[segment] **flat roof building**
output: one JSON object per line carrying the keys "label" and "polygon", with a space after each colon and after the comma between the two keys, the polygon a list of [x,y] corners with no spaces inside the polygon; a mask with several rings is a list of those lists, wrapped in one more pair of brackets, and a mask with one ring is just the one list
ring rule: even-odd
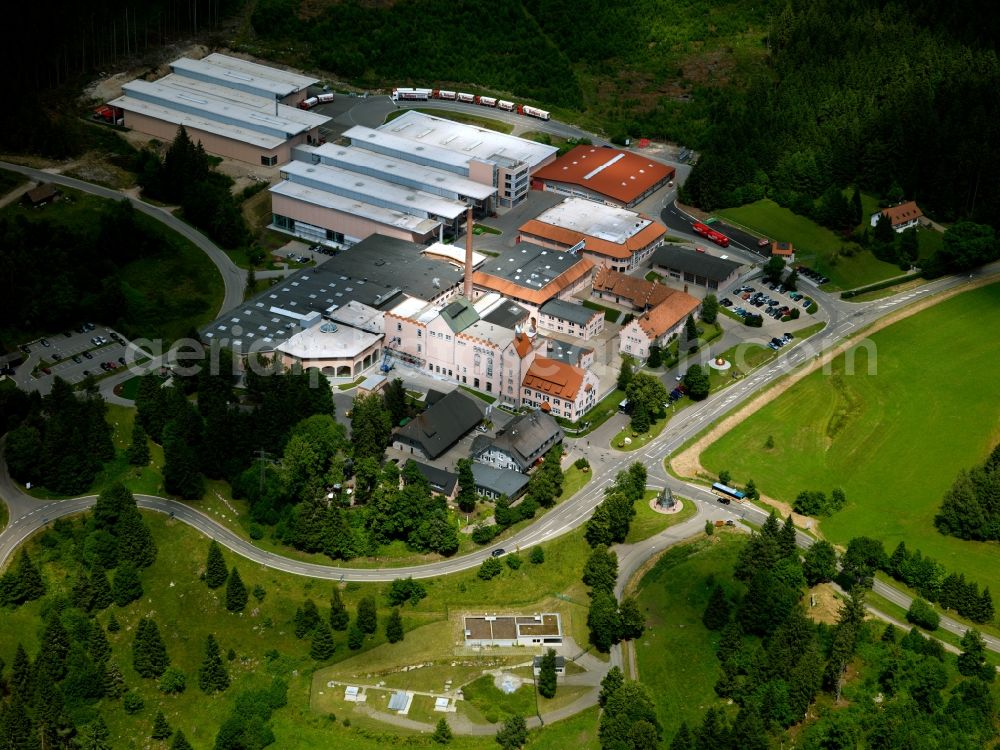
{"label": "flat roof building", "polygon": [[675,171],[672,167],[634,153],[605,147],[579,145],[532,176],[532,188],[552,191],[627,208],[631,208],[674,178]]}
{"label": "flat roof building", "polygon": [[663,273],[665,281],[677,284],[693,285],[712,291],[727,288],[737,280],[744,265],[738,262],[681,246],[672,244],[662,246],[653,254],[651,267]]}
{"label": "flat roof building", "polygon": [[[134,80],[123,86],[123,95],[109,104],[123,110],[125,126],[165,141],[172,140],[180,126],[186,127],[193,142],[201,142],[207,152],[254,164],[270,166],[289,161],[294,145],[320,143],[319,128],[330,118],[283,103],[287,98],[293,105],[298,94],[291,79],[297,75],[220,55],[213,55],[203,61],[181,59],[172,64],[172,73],[156,81]],[[245,65],[260,71],[274,70],[275,78],[246,72]],[[297,76],[302,82],[315,80],[302,76]],[[232,65],[223,64],[226,60],[234,61]]]}
{"label": "flat roof building", "polygon": [[522,615],[467,615],[463,619],[465,646],[496,646],[500,647],[553,645],[562,643],[562,634],[560,614],[555,613],[546,613],[526,616]]}
{"label": "flat roof building", "polygon": [[591,200],[573,197],[565,200],[522,225],[519,230],[520,239],[555,249],[579,248],[579,252],[598,264],[620,271],[629,271],[639,266],[661,244],[666,233],[665,226],[644,215],[616,206],[597,204]]}
{"label": "flat roof building", "polygon": [[500,293],[533,312],[551,299],[569,296],[587,285],[593,265],[589,260],[572,253],[555,251],[529,243],[519,243],[513,247],[501,250],[499,256],[490,260],[474,272],[473,281],[476,288]]}
{"label": "flat roof building", "polygon": [[318,82],[315,78],[217,53],[212,53],[201,59],[181,57],[170,64],[171,70],[192,79],[205,81],[263,96],[294,106],[306,97],[308,87]]}

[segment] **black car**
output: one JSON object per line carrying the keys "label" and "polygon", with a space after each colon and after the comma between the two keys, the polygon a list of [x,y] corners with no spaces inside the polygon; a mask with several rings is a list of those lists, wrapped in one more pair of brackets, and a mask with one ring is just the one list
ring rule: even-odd
{"label": "black car", "polygon": [[84,351],[82,354],[83,357],[87,359],[93,359],[93,355],[88,351]]}
{"label": "black car", "polygon": [[496,548],[498,549],[494,549],[491,553],[491,556],[495,558],[498,557],[502,556],[505,554],[505,550],[502,548]]}
{"label": "black car", "polygon": [[721,300],[719,304],[724,307],[731,307],[733,304],[732,300],[728,298],[725,298]]}

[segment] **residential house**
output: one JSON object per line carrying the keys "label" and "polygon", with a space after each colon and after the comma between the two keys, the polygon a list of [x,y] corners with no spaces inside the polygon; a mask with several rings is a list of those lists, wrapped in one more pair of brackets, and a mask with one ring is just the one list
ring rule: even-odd
{"label": "residential house", "polygon": [[544,411],[574,422],[596,404],[599,380],[592,370],[573,366],[548,357],[536,356],[528,370],[521,385],[521,400],[524,405],[538,407]]}
{"label": "residential house", "polygon": [[651,309],[676,292],[665,285],[621,273],[608,268],[602,267],[594,275],[592,296],[631,308],[637,311],[643,311]]}
{"label": "residential house", "polygon": [[536,409],[513,419],[493,437],[479,435],[474,439],[470,456],[475,461],[501,469],[510,469],[525,473],[553,446],[563,441],[564,433],[552,416]]}
{"label": "residential house", "polygon": [[578,303],[560,299],[552,299],[540,307],[537,322],[539,328],[576,337],[586,341],[601,333],[604,329],[604,316],[602,311],[590,309]]}
{"label": "residential house", "polygon": [[784,242],[772,241],[770,247],[770,253],[771,257],[779,257],[785,260],[789,264],[794,262],[795,258],[795,253],[793,244],[789,242]]}
{"label": "residential house", "polygon": [[924,214],[914,201],[908,201],[895,206],[886,208],[871,215],[870,220],[871,226],[875,227],[879,219],[883,215],[887,216],[894,231],[898,233],[918,225]]}
{"label": "residential house", "polygon": [[678,334],[683,330],[687,317],[696,311],[700,304],[699,300],[685,292],[670,290],[672,294],[650,310],[636,317],[627,325],[622,328],[619,347],[621,353],[643,360],[649,356],[649,349],[653,344],[664,348],[673,335]]}
{"label": "residential house", "polygon": [[520,497],[526,490],[529,480],[526,475],[514,470],[497,468],[480,463],[473,462],[472,466],[473,476],[477,494],[494,501],[505,495],[512,502]]}

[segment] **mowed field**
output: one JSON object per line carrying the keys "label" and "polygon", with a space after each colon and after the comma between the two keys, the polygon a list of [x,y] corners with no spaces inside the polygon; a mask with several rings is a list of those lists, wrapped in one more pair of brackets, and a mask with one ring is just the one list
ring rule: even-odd
{"label": "mowed field", "polygon": [[[846,491],[847,507],[819,524],[824,536],[841,545],[856,535],[868,535],[881,539],[890,552],[900,540],[996,592],[1000,589],[1000,546],[942,536],[932,524],[943,495],[961,469],[980,463],[1000,438],[996,331],[1000,325],[1000,283],[961,294],[887,328],[871,337],[877,374],[868,375],[869,353],[856,346],[852,375],[845,355],[834,360],[831,373],[816,371],[705,450],[700,461],[710,471],[730,470],[739,485],[752,477],[763,494],[790,502],[803,488],[829,492],[838,485]],[[764,448],[769,436],[773,436],[774,449]]]}

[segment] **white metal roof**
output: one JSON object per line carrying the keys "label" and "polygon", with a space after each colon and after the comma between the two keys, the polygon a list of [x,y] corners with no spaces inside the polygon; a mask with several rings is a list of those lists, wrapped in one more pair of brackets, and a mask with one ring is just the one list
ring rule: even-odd
{"label": "white metal roof", "polygon": [[270,91],[276,96],[283,97],[316,83],[318,79],[292,72],[266,66],[218,53],[213,53],[200,60],[181,58],[170,64],[173,69],[179,71],[192,71],[203,75],[217,78],[221,81],[227,81],[255,87],[263,91]]}
{"label": "white metal roof", "polygon": [[441,223],[435,220],[418,217],[398,211],[385,208],[288,181],[283,181],[268,189],[274,194],[281,195],[322,207],[340,211],[376,222],[422,235],[428,234],[436,230]]}
{"label": "white metal roof", "polygon": [[454,168],[460,169],[467,173],[470,157],[427,143],[418,143],[388,131],[377,130],[363,126],[353,126],[344,132],[344,136],[350,139],[354,145],[365,148],[369,145],[376,146],[398,153],[404,158],[408,155],[416,156],[439,164],[448,165]]}
{"label": "white metal roof", "polygon": [[401,116],[381,126],[378,131],[392,133],[415,143],[434,145],[471,158],[492,162],[494,156],[526,163],[533,169],[558,151],[557,147],[536,142],[503,133],[434,116],[414,110],[408,110]]}
{"label": "white metal roof", "polygon": [[300,359],[334,359],[354,357],[381,339],[380,335],[368,333],[342,324],[321,323],[296,334],[276,347],[277,350]]}
{"label": "white metal roof", "polygon": [[403,178],[440,189],[478,200],[484,200],[497,192],[496,188],[458,175],[453,172],[422,165],[362,148],[355,148],[328,143],[309,149],[324,163],[330,163],[371,170],[384,175],[398,175]]}
{"label": "white metal roof", "polygon": [[239,103],[202,92],[190,91],[181,86],[145,81],[138,79],[122,85],[126,96],[135,99],[144,100],[165,108],[186,112],[193,109],[195,115],[211,120],[230,118],[236,121],[236,125],[252,130],[267,129],[284,132],[286,138],[304,132],[327,122],[330,118],[279,104],[271,106],[270,111],[265,111]]}
{"label": "white metal roof", "polygon": [[636,212],[580,198],[571,197],[541,213],[536,219],[540,222],[576,231],[597,238],[616,243],[621,244],[650,225],[652,221],[642,217]]}
{"label": "white metal roof", "polygon": [[144,115],[188,128],[196,129],[269,150],[274,149],[281,145],[286,139],[210,119],[204,116],[198,116],[129,96],[123,96],[112,101],[109,105],[131,112]]}
{"label": "white metal roof", "polygon": [[299,161],[291,161],[281,168],[282,174],[287,175],[293,182],[297,179],[311,181],[334,190],[348,191],[371,197],[376,200],[390,203],[400,211],[403,207],[434,216],[453,219],[466,212],[465,202],[445,198],[337,167],[320,164],[314,165]]}
{"label": "white metal roof", "polygon": [[424,323],[428,322],[437,316],[442,308],[440,306],[431,304],[423,300],[413,297],[409,297],[396,306],[389,310],[392,314],[402,318],[419,321]]}
{"label": "white metal roof", "polygon": [[[428,255],[445,258],[451,261],[456,265],[460,267],[464,267],[465,259],[465,250],[464,245],[447,244],[439,242],[436,242],[421,251],[424,255]],[[488,256],[473,250],[473,268],[477,267],[487,260]]]}

